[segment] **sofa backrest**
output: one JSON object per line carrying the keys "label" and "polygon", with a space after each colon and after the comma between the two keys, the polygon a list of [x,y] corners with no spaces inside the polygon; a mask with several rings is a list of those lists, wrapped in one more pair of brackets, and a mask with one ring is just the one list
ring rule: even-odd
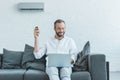
{"label": "sofa backrest", "polygon": [[17,69],[21,68],[26,69],[35,69],[43,71],[45,71],[46,63],[46,58],[45,60],[46,56],[45,54],[42,58],[38,59],[35,59],[33,52],[34,49],[35,48],[27,44],[25,44],[25,46],[24,51],[20,51],[8,50],[4,48],[3,49],[3,54],[0,54],[0,68],[3,69],[16,69],[17,67]]}

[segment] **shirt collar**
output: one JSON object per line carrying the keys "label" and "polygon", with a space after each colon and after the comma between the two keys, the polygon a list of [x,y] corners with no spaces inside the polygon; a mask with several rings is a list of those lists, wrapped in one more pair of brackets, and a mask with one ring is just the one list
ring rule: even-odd
{"label": "shirt collar", "polygon": [[64,38],[60,40],[56,39],[54,35],[53,39],[56,41],[63,41],[66,37],[65,35]]}

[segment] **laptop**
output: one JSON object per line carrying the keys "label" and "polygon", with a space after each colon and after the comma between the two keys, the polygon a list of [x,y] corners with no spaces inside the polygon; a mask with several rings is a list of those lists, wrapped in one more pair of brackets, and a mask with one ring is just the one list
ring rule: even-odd
{"label": "laptop", "polygon": [[48,54],[48,67],[71,67],[71,58],[70,54]]}

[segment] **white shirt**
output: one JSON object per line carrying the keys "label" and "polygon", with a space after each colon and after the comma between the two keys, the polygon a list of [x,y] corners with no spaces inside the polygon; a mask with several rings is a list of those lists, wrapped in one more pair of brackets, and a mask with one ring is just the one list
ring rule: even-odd
{"label": "white shirt", "polygon": [[[51,53],[62,54],[66,54],[66,53],[71,55],[71,57],[74,61],[74,63],[76,59],[77,49],[76,45],[73,39],[68,37],[64,37],[63,39],[59,40],[54,37],[55,38],[52,38],[49,40],[47,42],[44,46],[45,47],[43,47],[38,51],[40,52],[34,53],[35,58],[38,59],[42,57],[42,56],[46,54],[46,55]],[[46,60],[48,62],[47,60],[48,60],[46,56]],[[46,63],[46,67],[47,65],[48,63]]]}

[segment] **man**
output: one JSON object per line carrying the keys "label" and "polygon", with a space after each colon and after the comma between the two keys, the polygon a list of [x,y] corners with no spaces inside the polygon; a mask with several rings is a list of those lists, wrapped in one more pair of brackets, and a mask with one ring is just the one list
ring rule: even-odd
{"label": "man", "polygon": [[[38,28],[35,28],[34,33],[35,40],[34,45],[34,52],[35,58],[39,59],[40,58],[44,55],[46,54],[46,55],[50,53],[54,53],[58,54],[59,53],[63,54],[66,53],[71,54],[71,63],[72,65],[75,61],[76,56],[77,48],[73,39],[68,37],[64,36],[66,27],[65,24],[65,22],[63,20],[59,19],[54,22],[54,27],[55,33],[56,33],[54,37],[49,40],[48,41],[44,46],[45,47],[43,47],[39,49],[38,40],[39,34],[40,32]],[[48,67],[47,65],[48,65],[47,61],[48,63],[47,59],[48,60],[46,56],[46,73],[48,74],[48,75],[50,79],[51,80],[71,80],[71,78],[72,68],[70,67],[64,67],[60,68],[60,79],[59,76],[59,69],[56,67]]]}

